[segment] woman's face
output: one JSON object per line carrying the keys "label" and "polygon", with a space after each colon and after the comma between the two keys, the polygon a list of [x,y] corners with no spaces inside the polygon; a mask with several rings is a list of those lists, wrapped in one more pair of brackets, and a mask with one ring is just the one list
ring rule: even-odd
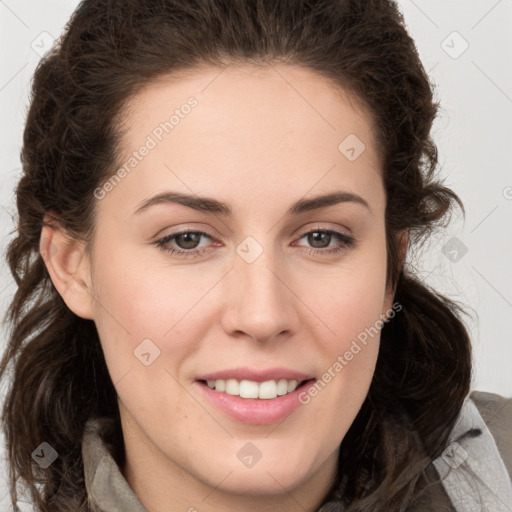
{"label": "woman's face", "polygon": [[[135,488],[145,479],[167,475],[167,486],[215,486],[216,494],[275,495],[296,489],[296,499],[309,500],[307,488],[327,490],[335,471],[339,446],[367,395],[378,353],[379,335],[375,333],[393,303],[386,291],[385,196],[370,117],[324,78],[302,67],[280,65],[264,67],[205,68],[151,85],[135,97],[121,117],[124,129],[118,164],[125,169],[97,192],[97,214],[91,273],[92,294],[91,313],[99,333],[109,370],[118,395],[127,455],[126,474]],[[309,381],[293,392],[283,394],[303,380]],[[336,195],[335,200],[325,201],[320,198]]]}

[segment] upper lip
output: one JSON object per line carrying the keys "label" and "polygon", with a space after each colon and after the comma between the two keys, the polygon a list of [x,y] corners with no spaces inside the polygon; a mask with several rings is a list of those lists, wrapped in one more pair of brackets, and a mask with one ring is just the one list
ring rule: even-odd
{"label": "upper lip", "polygon": [[214,372],[202,375],[197,378],[197,380],[225,380],[230,378],[238,380],[249,380],[257,382],[263,382],[271,380],[276,380],[283,379],[290,380],[305,381],[314,378],[313,375],[282,367],[278,368],[258,369],[246,367],[238,367]]}

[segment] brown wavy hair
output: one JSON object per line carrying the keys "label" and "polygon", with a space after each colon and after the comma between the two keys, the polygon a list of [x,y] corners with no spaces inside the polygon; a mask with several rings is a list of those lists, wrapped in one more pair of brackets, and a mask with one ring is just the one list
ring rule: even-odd
{"label": "brown wavy hair", "polygon": [[[460,306],[423,284],[400,259],[398,233],[407,228],[411,247],[419,247],[437,228],[446,223],[454,206],[464,207],[456,194],[444,186],[437,173],[438,154],[430,133],[439,105],[433,98],[433,85],[429,80],[396,3],[390,0],[85,0],[80,3],[54,47],[41,60],[35,71],[21,154],[23,173],[16,190],[19,222],[5,256],[18,287],[5,317],[10,326],[8,345],[0,365],[0,377],[9,384],[3,411],[3,427],[8,447],[11,499],[15,505],[20,484],[39,511],[63,512],[88,510],[80,445],[86,420],[91,417],[109,416],[116,419],[115,448],[122,458],[123,446],[116,392],[107,369],[94,321],[80,318],[69,310],[52,283],[38,248],[44,216],[50,212],[68,233],[91,244],[94,238],[95,189],[118,169],[119,115],[128,100],[157,78],[206,64],[222,67],[239,63],[270,65],[281,62],[303,66],[333,80],[341,88],[354,94],[369,108],[382,162],[382,175],[387,196],[386,219],[388,278],[403,309],[381,329],[381,347],[372,384],[362,407],[341,444],[339,460],[340,474],[325,500],[345,506],[347,511],[405,510],[427,486],[429,463],[442,453],[469,389],[471,378],[471,349]],[[31,458],[32,451],[45,440],[60,454],[52,465],[43,471]]]}

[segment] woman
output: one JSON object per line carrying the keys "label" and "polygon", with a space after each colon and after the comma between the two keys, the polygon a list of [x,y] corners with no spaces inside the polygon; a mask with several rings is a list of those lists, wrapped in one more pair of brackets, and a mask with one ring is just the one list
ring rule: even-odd
{"label": "woman", "polygon": [[383,0],[269,1],[198,0],[194,1],[84,0],[73,15],[61,40],[36,70],[22,153],[24,173],[17,190],[20,229],[8,249],[8,262],[19,287],[8,312],[13,329],[0,369],[3,377],[13,368],[3,416],[9,455],[13,505],[17,482],[26,487],[37,510],[48,511],[289,511],[508,510],[512,503],[509,448],[504,430],[510,427],[510,407],[504,397],[479,393],[468,396],[471,377],[470,341],[456,305],[423,285],[405,266],[407,252],[426,238],[460,200],[436,178],[437,152],[429,133],[437,110],[427,77],[395,3]]}

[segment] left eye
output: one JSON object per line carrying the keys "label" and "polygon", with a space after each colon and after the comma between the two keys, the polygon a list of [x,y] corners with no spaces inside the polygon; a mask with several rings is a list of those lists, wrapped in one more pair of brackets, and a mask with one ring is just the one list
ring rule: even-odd
{"label": "left eye", "polygon": [[[355,238],[351,236],[334,230],[322,229],[313,229],[303,234],[298,240],[307,237],[308,243],[315,244],[318,242],[320,243],[320,248],[316,247],[306,249],[307,253],[324,255],[338,253],[349,248],[355,244]],[[326,249],[333,240],[338,242],[338,244],[332,248]]]}
{"label": "left eye", "polygon": [[[178,256],[193,257],[203,252],[203,249],[210,250],[209,247],[198,248],[198,244],[202,236],[213,240],[213,237],[206,233],[201,231],[185,231],[172,234],[162,238],[153,243],[165,251]],[[334,253],[339,252],[353,245],[355,241],[354,237],[333,230],[319,229],[314,229],[301,235],[298,240],[300,240],[307,237],[308,242],[312,244],[319,244],[321,247],[314,247],[306,249],[308,253],[319,254]],[[338,245],[332,248],[327,249],[333,240],[337,241]],[[177,249],[169,245],[172,241],[179,247]]]}

